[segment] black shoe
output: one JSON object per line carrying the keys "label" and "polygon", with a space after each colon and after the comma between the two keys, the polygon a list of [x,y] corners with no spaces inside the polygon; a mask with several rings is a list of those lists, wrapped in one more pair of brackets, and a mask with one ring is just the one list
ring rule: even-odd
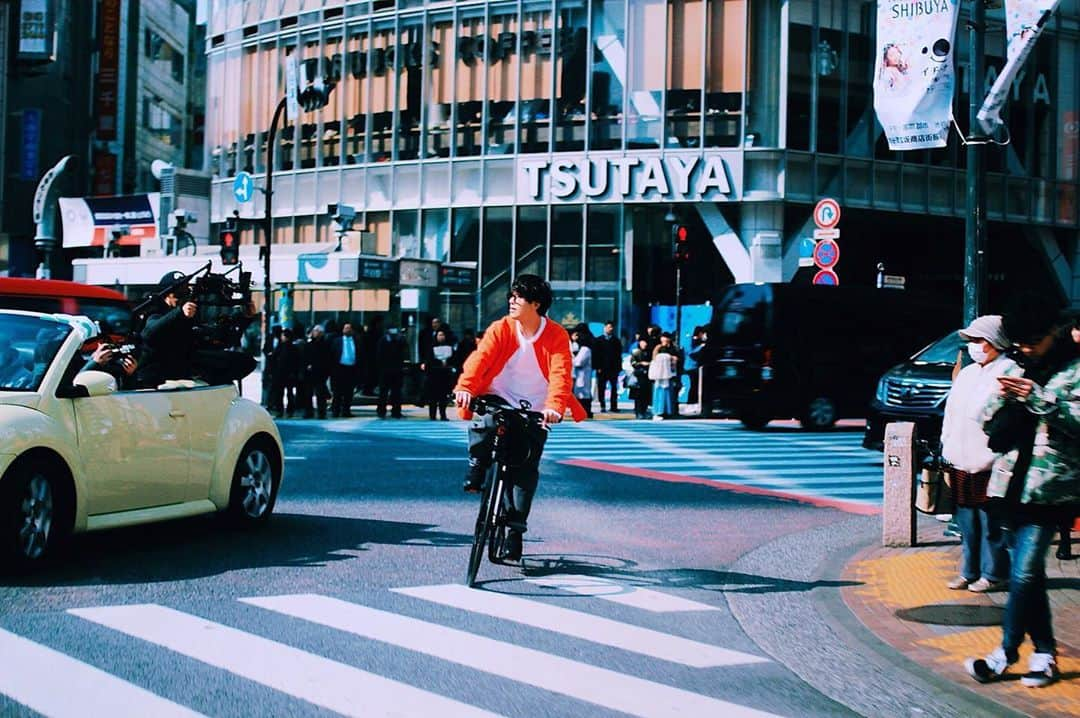
{"label": "black shoe", "polygon": [[499,558],[504,561],[520,561],[522,556],[522,534],[516,531],[510,530],[507,535],[503,548]]}
{"label": "black shoe", "polygon": [[1070,545],[1059,545],[1059,546],[1055,554],[1056,559],[1061,560],[1071,560],[1078,557],[1076,555],[1072,554]]}
{"label": "black shoe", "polygon": [[474,460],[470,460],[470,464],[464,480],[463,489],[465,493],[480,493],[483,487],[485,468]]}

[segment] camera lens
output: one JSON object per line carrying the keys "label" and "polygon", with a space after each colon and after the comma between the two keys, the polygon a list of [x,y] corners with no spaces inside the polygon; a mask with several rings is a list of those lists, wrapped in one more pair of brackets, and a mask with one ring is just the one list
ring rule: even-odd
{"label": "camera lens", "polygon": [[943,58],[949,54],[951,47],[949,40],[943,38],[936,41],[933,46],[933,53],[935,57]]}

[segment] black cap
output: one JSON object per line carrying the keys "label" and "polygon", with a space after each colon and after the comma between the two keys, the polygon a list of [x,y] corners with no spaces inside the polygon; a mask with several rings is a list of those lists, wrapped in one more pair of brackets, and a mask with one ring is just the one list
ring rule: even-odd
{"label": "black cap", "polygon": [[178,281],[182,279],[186,276],[184,273],[176,270],[166,273],[159,282],[159,289],[165,289],[173,285]]}

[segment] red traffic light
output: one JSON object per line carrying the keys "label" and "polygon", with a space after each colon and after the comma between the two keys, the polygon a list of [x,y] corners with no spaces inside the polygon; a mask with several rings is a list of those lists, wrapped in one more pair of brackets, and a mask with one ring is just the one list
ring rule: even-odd
{"label": "red traffic light", "polygon": [[222,235],[222,247],[232,248],[235,244],[235,235],[231,232],[224,232]]}
{"label": "red traffic light", "polygon": [[676,227],[675,237],[677,242],[682,243],[686,242],[688,239],[688,231],[686,226],[680,225]]}
{"label": "red traffic light", "polygon": [[220,249],[221,260],[224,265],[234,265],[239,263],[239,251],[237,235],[234,230],[228,229],[222,229],[219,234],[221,248]]}

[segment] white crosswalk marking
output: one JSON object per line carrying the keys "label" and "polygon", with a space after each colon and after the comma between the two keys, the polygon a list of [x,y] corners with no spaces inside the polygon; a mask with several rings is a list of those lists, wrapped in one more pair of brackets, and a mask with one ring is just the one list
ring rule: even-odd
{"label": "white crosswalk marking", "polygon": [[64,654],[0,629],[0,693],[44,715],[60,718],[112,718],[119,717],[144,718],[149,715],[158,718],[188,718],[202,715]]}
{"label": "white crosswalk marking", "polygon": [[449,606],[520,623],[531,626],[657,658],[699,668],[768,662],[767,659],[643,628],[585,613],[501,593],[471,589],[461,585],[448,584],[444,585],[392,589],[398,593]]}
{"label": "white crosswalk marking", "polygon": [[[494,716],[490,712],[346,665],[282,644],[159,605],[136,605],[70,609],[69,613],[158,645],[333,711],[350,716],[389,716],[418,715],[447,716]],[[156,715],[153,711],[143,715]]]}
{"label": "white crosswalk marking", "polygon": [[632,715],[659,718],[665,716],[730,716],[736,718],[774,715],[746,707],[572,660],[431,623],[322,596],[307,594],[240,599],[245,602],[284,614],[435,657]]}
{"label": "white crosswalk marking", "polygon": [[629,587],[611,580],[598,577],[564,574],[553,575],[524,579],[528,582],[549,588],[564,590],[568,592],[597,598],[626,605],[656,613],[661,613],[721,610],[717,607],[693,601],[661,592],[635,587]]}
{"label": "white crosswalk marking", "polygon": [[[833,499],[868,507],[880,506],[882,499],[882,454],[862,448],[859,432],[840,431],[825,435],[794,432],[750,432],[731,422],[708,420],[670,422],[597,421],[560,425],[550,435],[545,450],[545,459],[554,461],[581,460],[634,470],[658,471],[670,476],[684,476],[821,499]],[[464,426],[451,423],[412,422],[391,427],[376,422],[357,427],[357,432],[393,433],[400,438],[463,445],[467,442]]]}

